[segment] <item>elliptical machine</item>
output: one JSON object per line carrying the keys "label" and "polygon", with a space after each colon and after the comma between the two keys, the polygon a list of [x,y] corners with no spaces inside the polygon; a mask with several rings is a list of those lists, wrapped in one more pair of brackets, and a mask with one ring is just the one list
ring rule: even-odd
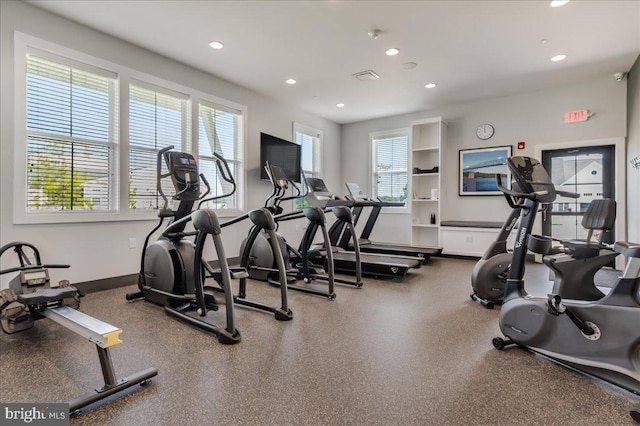
{"label": "elliptical machine", "polygon": [[[513,344],[548,357],[571,368],[603,379],[640,395],[640,284],[640,244],[618,241],[613,246],[613,251],[626,256],[628,263],[622,275],[607,295],[595,300],[566,299],[555,293],[549,294],[547,298],[535,297],[526,293],[524,286],[525,259],[536,214],[539,204],[554,202],[556,191],[547,172],[537,160],[527,157],[510,157],[507,162],[519,191],[509,190],[499,185],[510,206],[520,211],[520,219],[509,276],[507,280],[503,305],[500,313],[499,326],[506,339],[495,337],[492,344],[499,350]],[[545,263],[552,268],[554,255],[547,255]],[[558,293],[566,290],[561,281],[556,287]]]}
{"label": "elliptical machine", "polygon": [[[209,209],[191,211],[195,202],[202,199],[211,191],[204,175],[198,173],[198,168],[194,157],[189,153],[172,151],[173,145],[159,151],[157,155],[157,190],[164,202],[163,207],[158,211],[159,223],[147,236],[143,246],[138,284],[139,292],[126,294],[126,299],[130,301],[142,298],[156,304],[163,305],[166,313],[201,329],[215,334],[220,342],[226,344],[240,343],[241,337],[234,323],[234,305],[230,272],[221,238],[221,227],[215,212]],[[202,257],[207,235],[211,235],[213,240],[220,266],[220,276],[224,295],[226,315],[226,323],[223,328],[187,314],[190,311],[196,311],[200,317],[205,317],[209,310],[219,310],[213,292],[204,288],[204,267]],[[173,210],[168,207],[168,200],[162,187],[162,179],[170,176],[176,192],[172,199],[180,201],[177,209]],[[150,237],[162,226],[166,217],[172,219],[156,242],[149,244]],[[199,176],[205,184],[208,190],[200,196]],[[196,231],[185,231],[188,222],[192,222]],[[163,158],[168,170],[166,174],[162,173]],[[188,236],[195,236],[195,242],[184,238]]]}
{"label": "elliptical machine", "polygon": [[[309,223],[303,237],[299,249],[293,248],[279,233],[274,235],[263,232],[255,227],[250,232],[241,247],[241,265],[247,269],[249,277],[282,287],[282,280],[275,274],[281,271],[276,262],[278,258],[273,248],[278,248],[282,252],[286,274],[286,288],[313,295],[323,296],[333,301],[336,297],[334,282],[349,283],[334,277],[333,254],[331,250],[311,250],[312,241],[319,227],[325,244],[329,247],[329,237],[326,227],[326,219],[323,209],[315,206],[284,213],[280,203],[285,201],[304,197],[299,188],[288,179],[285,172],[279,167],[268,163],[264,167],[273,186],[273,192],[266,200],[264,208],[273,212],[276,223],[304,218],[308,219]],[[310,285],[315,280],[327,281],[327,290],[315,288]],[[290,183],[296,193],[288,198],[286,194]],[[341,210],[334,211],[339,218],[343,214]],[[305,284],[296,284],[297,280],[302,280]]]}

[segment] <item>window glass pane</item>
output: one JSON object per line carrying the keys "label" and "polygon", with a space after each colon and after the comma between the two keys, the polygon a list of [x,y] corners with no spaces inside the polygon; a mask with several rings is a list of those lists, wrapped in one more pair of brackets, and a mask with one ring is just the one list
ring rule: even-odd
{"label": "window glass pane", "polygon": [[29,54],[27,58],[26,93],[27,115],[27,192],[26,211],[104,211],[113,209],[111,191],[115,181],[110,172],[114,153],[111,123],[116,120],[111,112],[111,105],[115,95],[115,79],[70,66],[61,58],[60,63]]}
{"label": "window glass pane", "polygon": [[69,142],[53,139],[28,137],[28,170],[27,179],[28,185],[27,208],[32,211],[39,210],[63,211],[78,210],[109,210],[109,190],[110,148],[106,146]]}
{"label": "window glass pane", "polygon": [[[304,177],[320,177],[320,163],[319,159],[321,138],[301,131],[295,131],[295,143],[301,145],[301,166]],[[305,198],[297,198],[294,203],[294,208],[299,209],[311,206]],[[319,131],[315,130],[311,132],[319,136]],[[302,183],[301,190],[304,194],[304,187],[305,183]]]}
{"label": "window glass pane", "polygon": [[407,198],[408,178],[408,135],[399,135],[397,136],[373,139],[375,156],[374,161],[375,172],[374,173],[374,197],[377,197],[384,201],[404,202]]}
{"label": "window glass pane", "polygon": [[[163,93],[160,88],[156,90],[131,84],[130,88],[129,111],[129,178],[128,189],[130,209],[158,209],[161,199],[157,192],[157,153],[160,149],[172,145],[179,149],[183,148],[184,130],[183,125],[186,113],[186,95],[182,97]],[[169,179],[163,179],[163,189],[168,197],[175,191]]]}
{"label": "window glass pane", "polygon": [[315,146],[317,139],[312,136],[302,133],[296,131],[296,143],[301,145],[301,166],[303,171],[308,175],[314,175],[317,171],[314,163],[315,159]]}
{"label": "window glass pane", "polygon": [[232,193],[234,189],[234,184],[224,179],[226,170],[221,170],[217,164],[214,152],[222,156],[227,162],[233,179],[237,185],[239,176],[235,173],[238,169],[241,145],[240,132],[240,114],[218,109],[205,105],[199,105],[199,144],[198,148],[200,172],[204,174],[210,184],[211,192],[207,198],[212,196],[217,198],[206,204],[208,208],[221,209],[234,209],[239,208],[238,201],[238,194],[234,193],[228,197],[221,196]]}

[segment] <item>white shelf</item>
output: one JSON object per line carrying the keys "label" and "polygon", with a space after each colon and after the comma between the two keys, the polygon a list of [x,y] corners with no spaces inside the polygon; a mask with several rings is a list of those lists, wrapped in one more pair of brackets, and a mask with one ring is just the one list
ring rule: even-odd
{"label": "white shelf", "polygon": [[[446,126],[441,117],[436,117],[412,122],[410,159],[411,163],[411,171],[416,169],[425,170],[431,170],[438,166],[438,171],[434,173],[410,173],[410,193],[424,198],[417,198],[409,200],[412,204],[411,213],[412,226],[411,231],[412,244],[419,246],[434,247],[441,247],[440,236],[441,229],[439,223],[441,216],[441,204],[439,199],[425,198],[435,190],[437,194],[442,194],[442,180],[440,176],[443,172],[442,148],[446,135]],[[430,219],[435,218],[436,224],[430,223]]]}

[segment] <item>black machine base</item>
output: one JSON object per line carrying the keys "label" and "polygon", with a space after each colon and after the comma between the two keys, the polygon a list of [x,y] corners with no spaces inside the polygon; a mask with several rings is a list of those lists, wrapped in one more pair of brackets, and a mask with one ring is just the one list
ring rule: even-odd
{"label": "black machine base", "polygon": [[[390,256],[367,255],[362,254],[361,262],[362,272],[362,276],[379,277],[404,277],[410,268],[417,268],[422,263],[418,260],[413,260],[405,262],[401,259]],[[355,270],[355,262],[353,252],[339,252],[334,254],[334,264],[335,272],[350,274],[354,274]]]}
{"label": "black machine base", "polygon": [[479,296],[474,292],[474,293],[470,294],[470,298],[474,301],[478,303],[488,309],[492,309],[496,306],[494,305],[498,305],[503,304],[501,300],[496,301],[492,301],[487,299],[482,298]]}
{"label": "black machine base", "polygon": [[69,412],[73,414],[84,407],[98,401],[136,385],[145,386],[151,382],[151,378],[157,375],[157,370],[154,368],[148,368],[146,369],[121,379],[114,385],[106,385],[101,388],[90,391],[85,394],[66,402],[69,404]]}

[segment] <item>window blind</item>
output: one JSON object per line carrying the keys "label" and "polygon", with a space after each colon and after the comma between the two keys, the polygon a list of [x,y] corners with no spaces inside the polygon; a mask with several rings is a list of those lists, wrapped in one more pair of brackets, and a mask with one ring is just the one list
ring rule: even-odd
{"label": "window blind", "polygon": [[114,124],[117,120],[113,106],[116,102],[116,75],[108,72],[98,73],[92,66],[90,71],[82,68],[82,64],[71,63],[63,58],[45,58],[32,54],[27,54],[26,86],[27,164],[27,187],[26,208],[27,212],[44,211],[102,211],[114,209],[112,194],[117,183],[111,171],[115,153]]}
{"label": "window blind", "polygon": [[404,202],[407,198],[408,172],[408,135],[396,135],[398,136],[387,137],[374,139],[374,195],[384,201]]}
{"label": "window blind", "polygon": [[[173,145],[178,149],[182,149],[186,138],[185,131],[186,112],[188,96],[140,82],[131,84],[129,94],[129,208],[133,210],[142,210],[155,209],[159,207],[160,197],[157,191],[157,152],[166,146]],[[172,194],[174,190],[170,180],[165,179],[162,184],[166,194]]]}
{"label": "window blind", "polygon": [[[199,129],[198,159],[200,170],[209,181],[211,188],[211,196],[219,196],[230,193],[232,189],[232,185],[224,180],[217,166],[213,153],[219,153],[227,162],[237,186],[240,177],[237,171],[241,169],[241,150],[242,144],[240,126],[241,112],[222,109],[215,106],[200,104],[198,121]],[[217,199],[210,203],[207,207],[218,209],[235,209],[239,208],[237,193],[231,196]]]}

